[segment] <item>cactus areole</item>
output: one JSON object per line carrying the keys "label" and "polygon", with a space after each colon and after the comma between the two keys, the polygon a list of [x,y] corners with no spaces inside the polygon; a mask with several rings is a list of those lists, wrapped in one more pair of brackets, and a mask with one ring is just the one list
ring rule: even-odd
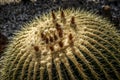
{"label": "cactus areole", "polygon": [[5,53],[4,66],[2,72],[2,80],[114,80],[120,80],[120,37],[118,32],[111,23],[107,21],[101,17],[89,11],[82,10],[78,9],[77,10],[71,9],[67,9],[65,10],[61,10],[55,11],[57,12],[52,11],[48,14],[43,15],[41,18],[37,18],[33,20],[29,23],[25,25],[23,29],[17,33],[8,47]]}

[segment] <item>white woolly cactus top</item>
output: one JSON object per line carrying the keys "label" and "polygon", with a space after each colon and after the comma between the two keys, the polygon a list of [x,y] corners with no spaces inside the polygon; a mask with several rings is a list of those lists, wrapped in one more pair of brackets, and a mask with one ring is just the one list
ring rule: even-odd
{"label": "white woolly cactus top", "polygon": [[51,12],[50,14],[46,15],[46,14],[41,17],[42,18],[37,18],[24,26],[26,27],[24,29],[17,33],[12,42],[8,47],[6,52],[5,65],[3,71],[2,80],[68,80],[82,80],[80,79],[87,80],[89,79],[94,80],[92,79],[98,80],[102,79],[103,80],[111,80],[113,79],[120,80],[120,47],[120,37],[115,28],[113,28],[111,24],[109,22],[94,14],[93,13],[82,10],[66,9],[68,10],[59,10],[56,12]]}

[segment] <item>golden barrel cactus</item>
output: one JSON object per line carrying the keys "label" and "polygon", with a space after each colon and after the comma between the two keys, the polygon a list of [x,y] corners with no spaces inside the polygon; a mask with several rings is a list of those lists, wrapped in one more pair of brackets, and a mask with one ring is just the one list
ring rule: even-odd
{"label": "golden barrel cactus", "polygon": [[25,25],[23,29],[17,33],[6,50],[5,55],[5,59],[3,60],[4,66],[2,72],[2,80],[114,80],[120,80],[120,35],[117,30],[116,30],[112,24],[101,17],[89,11],[82,10],[78,9],[74,10],[75,9],[68,9],[64,10],[52,11],[48,14],[45,14],[41,17],[37,18],[33,20],[29,23]]}

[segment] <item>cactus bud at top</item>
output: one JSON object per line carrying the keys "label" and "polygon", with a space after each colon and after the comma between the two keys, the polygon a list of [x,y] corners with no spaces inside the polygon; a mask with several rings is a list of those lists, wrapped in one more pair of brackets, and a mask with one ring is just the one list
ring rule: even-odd
{"label": "cactus bud at top", "polygon": [[62,21],[64,25],[66,22],[66,20],[65,15],[63,11],[61,11],[61,23]]}
{"label": "cactus bud at top", "polygon": [[71,19],[71,21],[70,26],[74,28],[75,30],[76,26],[75,19],[74,15]]}

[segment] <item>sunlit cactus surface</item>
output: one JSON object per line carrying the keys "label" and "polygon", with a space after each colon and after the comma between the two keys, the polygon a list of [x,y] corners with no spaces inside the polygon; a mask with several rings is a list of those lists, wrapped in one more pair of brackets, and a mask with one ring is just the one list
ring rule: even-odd
{"label": "sunlit cactus surface", "polygon": [[3,70],[2,71],[2,80],[120,80],[120,35],[113,25],[101,17],[100,17],[89,11],[86,11],[78,9],[77,10],[71,9],[68,9],[64,10],[52,11],[48,14],[45,14],[41,17],[37,18],[26,24],[22,30],[18,32],[11,42],[7,49],[5,53],[4,66]]}

